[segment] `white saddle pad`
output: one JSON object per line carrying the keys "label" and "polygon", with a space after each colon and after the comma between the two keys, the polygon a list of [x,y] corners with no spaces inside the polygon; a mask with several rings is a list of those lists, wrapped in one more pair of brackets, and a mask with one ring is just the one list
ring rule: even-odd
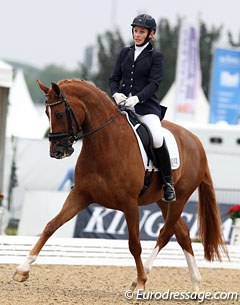
{"label": "white saddle pad", "polygon": [[[162,128],[163,135],[165,139],[169,152],[171,163],[172,170],[177,169],[180,165],[180,160],[178,147],[174,136],[170,131],[165,128]],[[158,168],[156,168],[151,160],[149,160],[141,140],[136,130],[139,126],[139,123],[135,126],[132,125],[129,119],[128,114],[127,112],[124,112],[126,116],[128,121],[134,132],[138,142],[142,157],[145,169],[146,170],[150,171],[155,170],[153,171],[158,171]]]}

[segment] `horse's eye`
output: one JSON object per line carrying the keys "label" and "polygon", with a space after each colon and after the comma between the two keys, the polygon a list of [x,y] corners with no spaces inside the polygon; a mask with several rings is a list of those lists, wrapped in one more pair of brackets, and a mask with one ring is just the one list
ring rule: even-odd
{"label": "horse's eye", "polygon": [[55,114],[57,119],[62,119],[64,115],[64,113],[62,112],[56,112],[56,114]]}

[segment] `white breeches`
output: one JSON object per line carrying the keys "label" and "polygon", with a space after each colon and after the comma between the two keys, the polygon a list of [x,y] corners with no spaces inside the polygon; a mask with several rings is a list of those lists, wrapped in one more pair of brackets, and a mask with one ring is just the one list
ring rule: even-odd
{"label": "white breeches", "polygon": [[142,115],[136,114],[139,120],[143,123],[147,125],[152,135],[153,141],[153,146],[154,148],[158,148],[162,146],[163,144],[163,134],[161,130],[162,129],[161,122],[158,116],[154,114],[152,114]]}

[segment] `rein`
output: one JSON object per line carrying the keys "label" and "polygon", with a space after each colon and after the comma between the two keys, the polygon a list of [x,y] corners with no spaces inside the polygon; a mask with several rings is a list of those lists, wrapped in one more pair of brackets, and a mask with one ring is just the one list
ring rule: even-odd
{"label": "rein", "polygon": [[117,113],[113,116],[105,123],[101,126],[89,132],[83,134],[83,133],[80,135],[79,139],[81,139],[85,137],[95,133],[99,131],[108,125],[113,121],[114,121],[116,117],[120,114],[122,113],[119,112]]}
{"label": "rein", "polygon": [[[108,125],[113,121],[115,120],[117,116],[122,113],[120,111],[118,112],[113,116],[105,123],[101,126],[93,130],[86,133],[82,133],[81,129],[78,124],[74,113],[66,99],[66,98],[63,92],[62,91],[60,96],[60,100],[53,103],[46,103],[46,106],[51,106],[49,107],[63,103],[65,104],[65,107],[68,125],[68,132],[66,133],[49,133],[48,135],[49,141],[54,142],[58,142],[63,139],[67,137],[68,137],[68,144],[72,144],[73,142],[95,133],[106,127]],[[73,126],[72,117],[77,128],[77,131],[78,132],[74,133]],[[64,145],[63,143],[60,144]]]}

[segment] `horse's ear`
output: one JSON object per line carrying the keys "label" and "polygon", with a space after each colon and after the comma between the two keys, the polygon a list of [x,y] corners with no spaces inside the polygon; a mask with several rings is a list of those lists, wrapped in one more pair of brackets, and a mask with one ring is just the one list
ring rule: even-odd
{"label": "horse's ear", "polygon": [[48,94],[49,88],[44,85],[43,82],[42,82],[39,80],[37,80],[37,82],[41,90],[46,94]]}
{"label": "horse's ear", "polygon": [[58,85],[57,84],[52,82],[51,85],[52,83],[52,88],[54,92],[57,96],[60,96],[60,89]]}

